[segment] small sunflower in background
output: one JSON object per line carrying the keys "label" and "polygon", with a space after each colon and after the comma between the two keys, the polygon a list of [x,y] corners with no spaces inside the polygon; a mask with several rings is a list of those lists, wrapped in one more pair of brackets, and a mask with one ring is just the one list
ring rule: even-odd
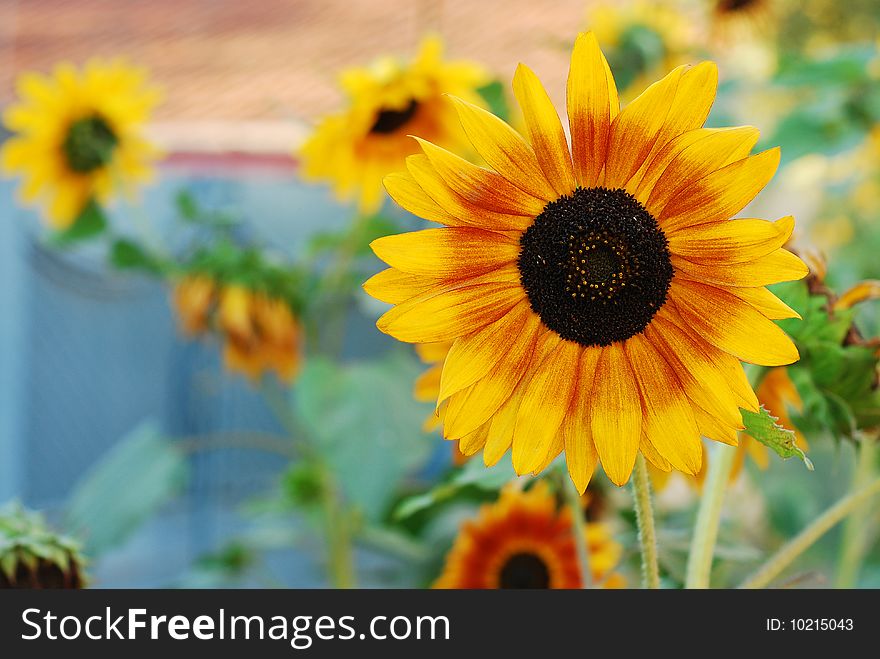
{"label": "small sunflower in background", "polygon": [[601,2],[590,6],[587,15],[587,26],[601,43],[623,99],[628,100],[633,97],[653,79],[671,69],[686,62],[695,49],[697,38],[693,19],[684,12],[680,6],[667,2],[650,2],[639,0],[627,2]]}
{"label": "small sunflower in background", "polygon": [[304,178],[310,180],[330,182],[339,200],[357,200],[359,211],[366,214],[377,211],[383,200],[382,178],[387,174],[403,167],[407,157],[419,149],[408,135],[419,135],[450,148],[461,148],[467,145],[454,108],[444,94],[453,94],[476,104],[482,103],[477,89],[489,82],[489,76],[479,64],[463,61],[447,61],[442,58],[443,44],[436,36],[424,39],[414,60],[408,63],[389,56],[378,59],[371,67],[350,69],[341,75],[341,85],[349,106],[342,111],[324,118],[299,150]]}
{"label": "small sunflower in background", "polygon": [[593,34],[581,34],[575,43],[566,97],[572,144],[570,152],[563,126],[537,76],[520,64],[512,85],[526,121],[528,142],[500,118],[461,99],[454,100],[465,131],[488,168],[477,166],[425,140],[419,140],[424,153],[407,158],[407,171],[385,177],[387,191],[403,208],[444,226],[375,240],[372,250],[391,267],[365,282],[366,292],[395,306],[378,320],[378,329],[402,341],[416,343],[454,341],[443,367],[438,403],[446,402],[442,430],[467,456],[482,450],[486,464],[495,464],[510,448],[516,473],[539,473],[564,450],[570,476],[583,493],[598,462],[615,485],[626,484],[640,452],[658,468],[696,474],[702,466],[702,436],[734,446],[743,426],[740,407],[757,413],[758,403],[740,361],[778,367],[798,360],[798,350],[773,320],[799,316],[764,287],[771,283],[804,278],[808,269],[798,257],[782,248],[794,230],[793,218],[732,220],[772,178],[780,161],[778,148],[750,156],[759,134],[754,127],[702,129],[716,94],[717,70],[712,62],[677,68],[620,111],[614,78]]}
{"label": "small sunflower in background", "polygon": [[224,341],[224,362],[228,370],[241,373],[253,381],[258,381],[266,372],[274,372],[281,382],[291,382],[299,372],[302,361],[303,332],[301,325],[289,303],[262,291],[237,284],[223,284],[206,275],[195,274],[184,277],[177,282],[172,293],[172,301],[178,315],[181,331],[188,336],[195,336],[216,330]]}
{"label": "small sunflower in background", "polygon": [[85,584],[85,560],[80,551],[79,543],[50,529],[42,515],[25,509],[20,504],[14,503],[0,508],[0,589],[74,589],[83,588]]}
{"label": "small sunflower in background", "polygon": [[732,42],[740,38],[747,38],[762,32],[766,32],[771,28],[773,20],[773,0],[709,0],[712,39],[724,42]]}
{"label": "small sunflower in background", "polygon": [[47,221],[53,228],[61,230],[71,227],[92,199],[103,206],[114,194],[132,192],[135,185],[151,177],[151,165],[159,153],[142,135],[143,126],[159,99],[158,90],[148,84],[145,71],[131,67],[120,61],[91,60],[81,70],[67,63],[58,65],[51,76],[34,73],[23,73],[17,80],[19,101],[4,112],[4,124],[14,134],[2,147],[2,166],[5,173],[22,176],[21,197],[27,203],[39,203],[45,206]]}
{"label": "small sunflower in background", "polygon": [[[447,557],[443,571],[432,587],[442,589],[571,589],[583,587],[572,530],[571,510],[566,507],[558,509],[556,500],[545,483],[539,481],[527,492],[508,485],[502,492],[497,503],[483,505],[477,518],[464,523]],[[613,571],[621,558],[622,548],[612,537],[606,526],[596,523],[585,525],[593,583],[606,588],[621,588],[625,586],[625,578]]]}

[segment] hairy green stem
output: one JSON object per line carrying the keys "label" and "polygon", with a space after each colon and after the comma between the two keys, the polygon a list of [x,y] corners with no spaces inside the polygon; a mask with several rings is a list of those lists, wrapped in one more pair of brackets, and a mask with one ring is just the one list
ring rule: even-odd
{"label": "hairy green stem", "polygon": [[572,532],[576,549],[578,562],[582,579],[582,588],[591,588],[593,584],[592,571],[590,566],[589,545],[588,547],[586,522],[583,508],[581,502],[581,496],[568,474],[563,471],[562,476],[567,505],[570,509],[572,520]]}
{"label": "hairy green stem", "polygon": [[636,458],[635,471],[632,481],[632,486],[641,552],[642,566],[643,588],[658,589],[660,585],[656,538],[649,477],[644,457],[640,452]]}
{"label": "hairy green stem", "polygon": [[880,478],[877,478],[865,487],[846,496],[827,510],[796,536],[782,547],[760,568],[738,587],[746,589],[755,589],[765,587],[824,534],[854,511],[880,492]]}
{"label": "hairy green stem", "polygon": [[735,460],[736,448],[722,444],[717,444],[714,449],[698,510],[688,558],[685,587],[689,589],[706,589],[710,587],[711,570],[720,521],[725,492]]}

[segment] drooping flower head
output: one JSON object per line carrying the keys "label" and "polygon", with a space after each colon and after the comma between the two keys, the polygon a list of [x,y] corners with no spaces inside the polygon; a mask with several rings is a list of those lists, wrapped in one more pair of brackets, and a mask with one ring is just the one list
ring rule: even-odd
{"label": "drooping flower head", "polygon": [[371,67],[351,69],[342,74],[341,83],[349,105],[342,111],[324,118],[300,150],[303,173],[307,179],[329,181],[340,200],[357,199],[360,210],[365,213],[376,211],[383,200],[382,181],[384,176],[403,167],[406,157],[419,150],[408,135],[416,134],[449,148],[462,148],[466,142],[453,107],[444,94],[453,94],[474,103],[481,102],[476,89],[488,81],[487,73],[476,64],[463,61],[445,61],[442,57],[442,43],[436,36],[424,39],[415,59],[410,64],[389,56],[378,59]]}
{"label": "drooping flower head", "polygon": [[295,378],[301,368],[303,336],[302,327],[288,302],[263,291],[232,283],[224,284],[202,274],[192,274],[176,282],[172,295],[172,300],[179,317],[181,330],[188,336],[194,336],[216,330],[224,341],[224,362],[229,370],[241,373],[257,382],[265,373],[274,372],[281,381],[290,382]]}
{"label": "drooping flower head", "polygon": [[104,205],[114,193],[128,192],[151,175],[151,163],[159,153],[143,137],[142,128],[159,99],[158,91],[147,84],[145,71],[131,67],[120,61],[91,60],[80,70],[67,63],[58,65],[51,77],[36,73],[23,73],[16,82],[20,101],[10,106],[4,115],[4,124],[14,134],[2,148],[2,163],[4,172],[23,176],[21,194],[24,202],[45,202],[48,221],[54,228],[63,229],[71,225],[92,198]]}
{"label": "drooping flower head", "polygon": [[[434,588],[449,589],[567,589],[583,587],[573,534],[571,510],[567,507],[560,510],[546,483],[540,482],[525,492],[510,486],[502,490],[499,501],[482,507],[477,518],[464,523],[447,557],[443,572],[434,584]],[[620,560],[622,549],[604,524],[593,523],[586,526],[587,539],[593,583],[608,588],[624,588],[625,582],[622,576],[612,571]]]}
{"label": "drooping flower head", "polygon": [[494,464],[510,448],[517,473],[540,472],[564,449],[570,475],[583,492],[598,461],[615,484],[627,482],[639,452],[661,469],[698,473],[702,457],[701,436],[734,445],[743,426],[739,408],[758,411],[757,399],[743,372],[741,360],[774,367],[798,360],[797,348],[773,320],[798,316],[765,288],[767,284],[804,277],[808,270],[796,256],[781,247],[793,232],[793,220],[730,219],[745,207],[772,177],[780,161],[778,148],[749,155],[759,136],[755,127],[702,129],[714,99],[718,72],[711,62],[675,69],[620,111],[614,79],[593,35],[584,33],[575,42],[567,88],[571,149],[559,118],[536,75],[520,64],[512,85],[525,117],[527,140],[497,117],[460,99],[455,101],[464,130],[488,167],[479,167],[425,140],[418,140],[424,153],[407,158],[407,171],[386,177],[388,193],[404,208],[443,227],[378,239],[371,246],[390,267],[365,283],[367,292],[395,306],[378,320],[378,328],[400,340],[415,343],[454,341],[443,367],[438,404],[446,404],[442,430],[469,455],[482,449],[486,464]]}

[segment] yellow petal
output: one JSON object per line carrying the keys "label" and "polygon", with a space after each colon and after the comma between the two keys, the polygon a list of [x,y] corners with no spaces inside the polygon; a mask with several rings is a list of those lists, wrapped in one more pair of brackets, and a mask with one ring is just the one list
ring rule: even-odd
{"label": "yellow petal", "polygon": [[636,189],[644,173],[647,162],[673,139],[686,132],[701,127],[707,116],[713,102],[717,85],[717,69],[712,62],[704,62],[692,68],[678,67],[661,80],[653,84],[623,110],[612,123],[605,179],[605,187]]}
{"label": "yellow petal", "polygon": [[707,352],[717,350],[695,340],[674,324],[661,317],[654,320],[645,331],[645,336],[662,355],[678,377],[688,398],[703,409],[721,419],[728,425],[741,427],[741,416],[737,397],[726,380],[724,371],[719,368]]}
{"label": "yellow petal", "polygon": [[711,223],[729,219],[745,207],[764,187],[774,175],[779,163],[780,153],[779,148],[773,148],[723,167],[686,187],[668,203],[658,217],[660,225],[665,232],[670,233],[677,228]]}
{"label": "yellow petal", "polygon": [[802,318],[799,314],[784,303],[770,291],[763,287],[723,287],[729,292],[752,306],[768,318],[772,320],[792,318]]}
{"label": "yellow petal", "polygon": [[570,70],[567,82],[567,106],[572,142],[573,167],[577,183],[583,187],[595,187],[605,164],[611,123],[619,111],[619,101],[613,75],[593,33],[580,33],[577,38],[572,53]]}
{"label": "yellow petal", "polygon": [[398,172],[387,175],[384,179],[384,185],[390,197],[405,210],[419,217],[435,222],[451,226],[459,226],[468,224],[451,215],[425,193],[409,172]]}
{"label": "yellow petal", "polygon": [[560,119],[549,97],[537,76],[525,64],[519,64],[513,79],[514,92],[522,110],[530,142],[535,152],[542,171],[558,195],[567,195],[572,193],[576,187],[568,144]]}
{"label": "yellow petal", "polygon": [[476,430],[460,439],[458,449],[466,456],[472,456],[484,447],[488,434],[489,424],[485,424]]}
{"label": "yellow petal", "polygon": [[703,284],[675,278],[668,294],[684,320],[708,342],[746,362],[770,366],[785,365],[797,361],[799,357],[796,346],[783,331],[751,306],[726,291]]}
{"label": "yellow petal", "polygon": [[634,375],[622,347],[618,343],[603,348],[597,363],[594,384],[594,398],[589,411],[593,438],[603,467],[609,478],[618,486],[624,485],[630,477],[635,461],[642,433],[642,415],[640,398]]}
{"label": "yellow petal", "polygon": [[838,298],[834,305],[834,310],[839,310],[848,309],[855,305],[868,300],[880,299],[880,281],[876,280],[866,280],[855,285]]}
{"label": "yellow petal", "polygon": [[370,245],[376,256],[398,270],[412,274],[439,278],[452,277],[464,278],[476,276],[514,262],[518,259],[520,250],[519,241],[500,234],[470,227],[447,227],[393,235],[376,239]]}
{"label": "yellow petal", "polygon": [[531,223],[532,218],[527,216],[505,214],[485,208],[467,200],[453,191],[436,171],[426,156],[422,154],[408,156],[405,162],[410,173],[426,194],[449,214],[460,219],[463,224],[494,231],[521,231]]}
{"label": "yellow petal", "polygon": [[672,256],[671,261],[678,276],[694,281],[726,287],[752,287],[763,286],[784,281],[798,280],[806,276],[809,272],[808,268],[798,257],[784,249],[777,249],[771,253],[751,261],[736,263],[720,261],[713,264],[693,262],[676,255]]}
{"label": "yellow petal", "polygon": [[553,443],[554,437],[560,435],[560,428],[568,410],[573,390],[572,384],[575,379],[580,359],[580,353],[583,349],[579,344],[569,341],[561,341],[554,351],[536,368],[527,385],[519,410],[514,435],[512,456],[514,469],[519,474],[535,471],[540,464],[544,462]]}
{"label": "yellow petal", "polygon": [[658,152],[646,169],[645,175],[639,184],[637,198],[645,204],[649,212],[657,213],[684,187],[721,168],[748,156],[758,139],[759,131],[751,126],[719,129],[699,129],[687,132],[673,140]]}
{"label": "yellow petal", "polygon": [[702,446],[698,429],[688,400],[675,373],[663,357],[643,335],[635,335],[622,344],[634,373],[641,399],[644,432],[658,451],[674,468],[692,475],[699,471],[702,457]]}
{"label": "yellow petal", "polygon": [[696,262],[707,262],[711,264],[721,261],[728,263],[739,263],[753,260],[766,255],[783,246],[790,238],[794,228],[794,217],[788,216],[774,222],[757,219],[745,219],[729,220],[681,228],[667,233],[669,248],[671,253]]}
{"label": "yellow petal", "polygon": [[364,291],[376,299],[391,304],[398,304],[411,298],[425,293],[439,283],[434,280],[402,272],[393,268],[389,268],[378,273],[363,283]]}
{"label": "yellow petal", "polygon": [[524,216],[523,228],[527,227],[532,219],[543,211],[546,202],[530,195],[510,183],[507,179],[493,171],[479,167],[456,155],[431,143],[416,137],[423,151],[439,176],[443,179],[453,192],[474,205],[499,213]]}
{"label": "yellow petal", "polygon": [[569,475],[579,492],[583,494],[589,483],[598,461],[598,454],[592,436],[590,424],[590,404],[596,367],[601,350],[596,348],[587,348],[582,351],[576,378],[573,382],[574,392],[569,411],[564,420],[560,430],[563,437]]}
{"label": "yellow petal", "polygon": [[540,318],[531,310],[528,300],[524,299],[507,314],[494,323],[469,335],[458,338],[450,349],[445,361],[438,399],[442,401],[486,376],[511,349],[513,345],[524,337],[535,335],[540,325]]}
{"label": "yellow petal", "polygon": [[496,171],[516,186],[535,197],[547,201],[555,199],[556,195],[540,168],[533,150],[516,131],[503,121],[489,112],[456,97],[451,97],[456,107],[465,133],[479,155]]}
{"label": "yellow petal", "polygon": [[[548,343],[548,337],[538,337],[534,331],[531,335],[525,335],[513,344],[510,349],[498,363],[494,371],[474,384],[450,397],[444,423],[444,436],[456,438],[471,432],[490,419],[510,396],[522,378],[528,378],[534,368],[532,364],[536,350],[536,343]],[[537,348],[540,353],[544,348]]]}
{"label": "yellow petal", "polygon": [[519,302],[525,296],[521,286],[498,283],[489,283],[464,286],[436,294],[428,293],[402,303],[385,313],[377,322],[377,327],[383,332],[403,341],[413,343],[426,343],[454,339],[477,330],[497,320]]}

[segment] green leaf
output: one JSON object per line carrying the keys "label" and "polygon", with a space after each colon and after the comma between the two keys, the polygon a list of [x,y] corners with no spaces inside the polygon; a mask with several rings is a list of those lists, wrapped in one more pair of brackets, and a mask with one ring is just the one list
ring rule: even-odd
{"label": "green leaf", "polygon": [[103,210],[93,198],[86,205],[70,227],[54,234],[50,241],[57,246],[66,246],[73,243],[97,236],[105,230],[107,221]]}
{"label": "green leaf", "polygon": [[175,205],[180,216],[183,220],[194,222],[199,218],[200,212],[194,197],[189,190],[183,189],[175,195]]}
{"label": "green leaf", "polygon": [[118,239],[111,246],[110,261],[117,268],[123,270],[140,270],[152,274],[161,274],[164,268],[160,259],[150,254],[136,242],[126,239]]}
{"label": "green leaf", "polygon": [[491,112],[505,121],[509,121],[510,115],[510,109],[505,92],[505,87],[500,80],[494,80],[477,89],[477,93],[482,97]]}
{"label": "green leaf", "polygon": [[146,423],[133,430],[109,451],[82,479],[75,487],[66,513],[67,529],[85,538],[88,555],[96,555],[121,543],[163,504],[180,491],[186,479],[186,462],[183,453],[168,439],[162,436],[153,424]]}
{"label": "green leaf", "polygon": [[472,486],[491,491],[498,490],[517,476],[509,462],[499,463],[491,467],[486,467],[480,459],[472,459],[467,462],[449,481],[442,483],[425,493],[408,498],[401,502],[394,512],[394,519],[398,521],[403,520],[417,513],[441,503],[456,495],[463,488]]}
{"label": "green leaf", "polygon": [[745,426],[744,432],[777,453],[781,458],[786,459],[793,457],[797,457],[804,461],[806,466],[811,472],[814,468],[813,464],[802,450],[796,444],[794,432],[783,427],[777,423],[778,419],[770,415],[768,411],[762,406],[758,414],[747,410],[741,410],[743,422]]}
{"label": "green leaf", "polygon": [[421,465],[431,449],[432,440],[420,429],[430,407],[415,403],[412,397],[412,384],[422,368],[407,351],[393,354],[376,361],[340,365],[323,358],[310,359],[297,383],[294,407],[298,417],[314,441],[314,446],[335,476],[348,501],[361,509],[370,520],[379,520],[395,496],[395,486],[410,472]]}

